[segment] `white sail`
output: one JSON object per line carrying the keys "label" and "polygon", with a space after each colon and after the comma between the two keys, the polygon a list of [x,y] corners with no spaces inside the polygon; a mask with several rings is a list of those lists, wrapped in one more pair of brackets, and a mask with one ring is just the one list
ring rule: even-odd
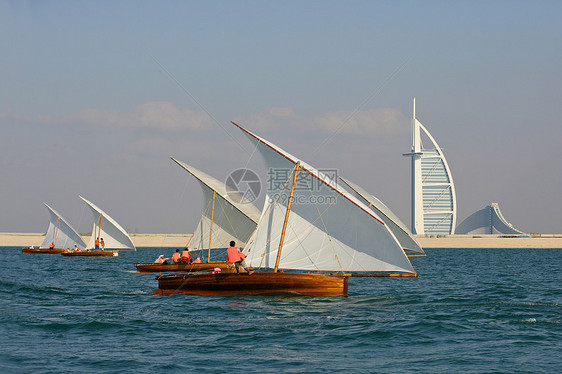
{"label": "white sail", "polygon": [[377,214],[386,224],[394,234],[402,246],[405,250],[423,254],[425,253],[417,239],[413,235],[402,221],[381,201],[356,184],[340,176],[339,179],[345,183],[350,189],[352,193],[366,205],[373,209]]}
{"label": "white sail", "polygon": [[85,248],[86,244],[75,229],[71,227],[69,223],[59,214],[47,204],[43,202],[49,211],[50,219],[46,235],[40,247],[41,248],[48,248],[51,242],[55,245],[56,248],[73,248],[76,244],[81,250]]}
{"label": "white sail", "polygon": [[95,242],[96,238],[103,238],[106,249],[131,249],[136,250],[136,249],[131,239],[125,230],[114,220],[95,205],[81,196],[78,196],[90,207],[94,220],[92,234],[86,249],[91,249],[95,247]]}
{"label": "white sail", "polygon": [[244,247],[249,238],[254,231],[260,216],[260,212],[251,202],[244,200],[242,196],[230,187],[205,173],[172,157],[174,161],[196,178],[200,185],[204,196],[204,203],[202,215],[190,244],[190,249],[209,249],[209,245],[213,248],[227,248],[231,240],[235,240],[237,247]]}
{"label": "white sail", "polygon": [[264,158],[268,170],[267,193],[265,204],[256,230],[245,250],[247,265],[257,267],[274,267],[289,195],[292,183],[291,175],[295,168],[295,164],[300,161],[301,168],[297,182],[278,268],[319,271],[366,272],[395,272],[416,273],[409,260],[396,238],[381,219],[375,213],[356,198],[322,173],[278,147],[235,124],[243,131],[256,146]]}

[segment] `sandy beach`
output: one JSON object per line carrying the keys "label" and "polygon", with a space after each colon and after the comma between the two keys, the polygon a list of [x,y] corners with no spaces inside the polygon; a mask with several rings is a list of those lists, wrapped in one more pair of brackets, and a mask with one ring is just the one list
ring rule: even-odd
{"label": "sandy beach", "polygon": [[[524,238],[520,237],[514,238],[499,237],[494,235],[482,235],[478,236],[464,235],[431,236],[427,235],[419,235],[418,239],[423,248],[562,248],[562,235],[544,235]],[[193,234],[129,234],[137,247],[182,247],[189,244]],[[32,245],[39,246],[44,238],[45,233],[0,233],[0,246],[19,246],[24,247]],[[87,242],[89,235],[83,235],[83,239]]]}

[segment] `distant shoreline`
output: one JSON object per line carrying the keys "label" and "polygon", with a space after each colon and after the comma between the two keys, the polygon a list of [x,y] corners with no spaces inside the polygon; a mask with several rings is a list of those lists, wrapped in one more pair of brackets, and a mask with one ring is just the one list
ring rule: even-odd
{"label": "distant shoreline", "polygon": [[[562,235],[545,235],[529,237],[500,237],[496,235],[419,235],[417,238],[423,248],[541,248],[550,248],[555,249],[562,248]],[[136,247],[160,247],[171,248],[175,247],[179,248],[190,244],[193,234],[130,234],[130,235]],[[0,247],[5,246],[16,246],[27,247],[31,245],[37,247],[42,243],[45,233],[0,233]],[[87,242],[89,235],[82,235],[83,239]]]}
{"label": "distant shoreline", "polygon": [[418,235],[417,238],[423,248],[515,248],[537,248],[562,249],[562,235],[545,235],[529,237],[503,237],[496,235]]}

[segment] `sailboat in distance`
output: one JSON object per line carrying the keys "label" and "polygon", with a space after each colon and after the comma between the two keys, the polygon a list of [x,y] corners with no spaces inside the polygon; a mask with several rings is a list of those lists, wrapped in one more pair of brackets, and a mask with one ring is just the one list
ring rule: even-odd
{"label": "sailboat in distance", "polygon": [[339,179],[345,183],[359,200],[376,212],[378,216],[382,219],[394,234],[406,253],[409,257],[418,256],[426,256],[419,242],[409,230],[406,226],[384,203],[361,187],[354,183],[340,176]]}
{"label": "sailboat in distance", "polygon": [[417,276],[408,258],[394,235],[376,213],[331,179],[308,164],[233,122],[255,145],[265,160],[268,175],[266,200],[256,229],[243,252],[246,256],[246,264],[260,270],[251,275],[244,273],[192,274],[158,277],[159,287],[155,294],[168,294],[181,293],[206,295],[239,294],[290,293],[306,295],[331,296],[347,295],[349,276]]}
{"label": "sailboat in distance", "polygon": [[85,248],[86,245],[78,232],[58,213],[52,208],[44,202],[42,202],[48,210],[50,215],[49,225],[44,239],[39,248],[23,248],[21,253],[27,253],[58,254],[66,251],[67,248],[74,248],[75,245],[81,248]]}
{"label": "sailboat in distance", "polygon": [[[118,256],[118,249],[124,249],[137,250],[127,232],[113,219],[93,203],[80,196],[79,196],[88,206],[92,213],[94,220],[92,232],[90,239],[84,251],[64,253],[61,255],[68,256]],[[104,245],[100,249],[92,251],[95,247],[96,240],[103,241]]]}
{"label": "sailboat in distance", "polygon": [[242,248],[255,230],[261,213],[252,203],[248,201],[239,193],[222,182],[187,164],[171,157],[171,159],[192,175],[199,183],[204,196],[204,201],[202,214],[190,244],[190,250],[207,250],[207,260],[201,263],[183,264],[169,264],[139,263],[135,264],[138,272],[183,271],[194,271],[211,270],[217,267],[227,271],[227,264],[224,257],[218,262],[211,257],[211,249],[224,249],[228,247],[231,240],[235,240]]}

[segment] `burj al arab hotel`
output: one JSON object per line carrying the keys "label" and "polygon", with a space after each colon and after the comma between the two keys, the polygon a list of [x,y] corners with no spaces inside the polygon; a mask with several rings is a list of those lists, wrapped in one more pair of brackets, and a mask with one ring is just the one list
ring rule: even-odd
{"label": "burj al arab hotel", "polygon": [[[412,134],[412,145],[411,152],[403,155],[411,158],[412,176],[411,198],[412,202],[412,224],[411,231],[415,234],[454,234],[456,223],[457,209],[455,189],[452,176],[447,162],[441,149],[427,129],[416,119],[415,110],[415,97],[413,103]],[[429,148],[425,148],[422,142],[422,137],[427,138],[431,144]]]}

